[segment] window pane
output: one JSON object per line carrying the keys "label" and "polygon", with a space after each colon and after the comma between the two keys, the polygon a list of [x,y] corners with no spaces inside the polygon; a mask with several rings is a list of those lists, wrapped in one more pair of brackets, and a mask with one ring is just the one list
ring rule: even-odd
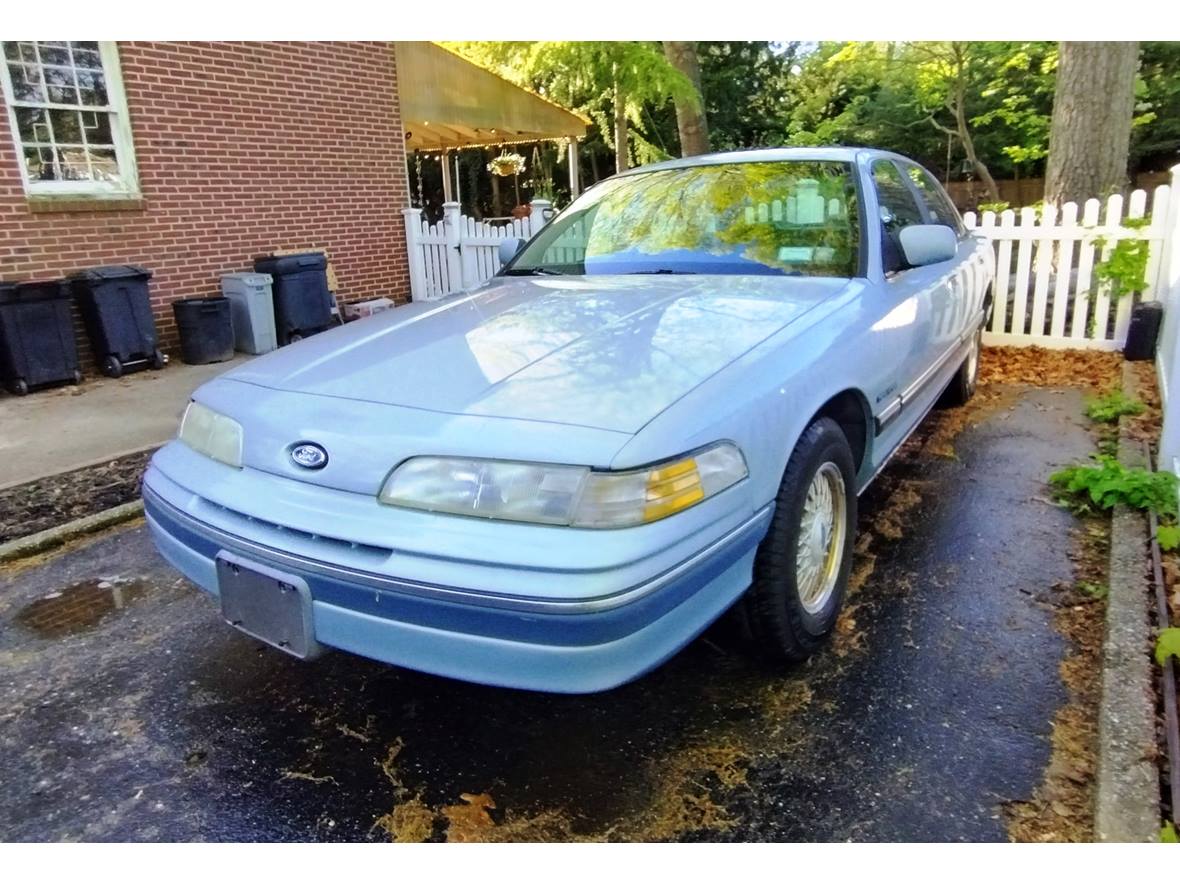
{"label": "window pane", "polygon": [[961,229],[959,216],[937,182],[922,168],[912,165],[907,165],[907,172],[914,183],[922,194],[924,202],[935,222],[946,225],[957,232]]}
{"label": "window pane", "polygon": [[38,63],[38,58],[37,51],[33,43],[27,42],[23,42],[19,44],[20,48],[20,56],[24,61],[32,63]]}
{"label": "window pane", "polygon": [[40,41],[38,44],[42,64],[70,65],[70,59],[66,41]]}
{"label": "window pane", "polygon": [[80,113],[76,111],[70,111],[50,109],[49,116],[55,143],[59,144],[68,143],[78,144],[82,142],[82,129],[80,123]]}
{"label": "window pane", "polygon": [[82,111],[82,123],[85,133],[86,143],[93,145],[108,145],[113,143],[109,114],[101,112]]}
{"label": "window pane", "polygon": [[79,103],[75,86],[75,78],[71,69],[50,67],[45,67],[43,71],[48,94],[48,100],[53,103],[77,105]]}
{"label": "window pane", "polygon": [[98,72],[78,71],[78,80],[80,95],[82,104],[88,106],[105,106],[109,103],[108,96],[103,75]]}
{"label": "window pane", "polygon": [[101,69],[101,57],[96,42],[90,42],[76,41],[71,43],[73,59],[75,67]]}
{"label": "window pane", "polygon": [[893,163],[885,161],[879,161],[873,164],[873,175],[879,202],[882,222],[886,230],[893,234],[909,224],[923,224],[923,217],[916,201]]}
{"label": "window pane", "polygon": [[4,42],[4,50],[5,58],[9,60],[19,60],[20,56],[19,43],[11,41]]}
{"label": "window pane", "polygon": [[9,64],[8,67],[13,87],[14,97],[19,101],[45,101],[45,96],[40,75],[40,68],[34,65],[16,64]]}
{"label": "window pane", "polygon": [[878,198],[880,216],[882,224],[882,262],[885,273],[901,270],[905,267],[899,236],[901,229],[912,224],[922,224],[924,219],[915,198],[895,165],[889,161],[876,161],[872,167],[874,183]]}
{"label": "window pane", "polygon": [[54,151],[49,148],[24,148],[24,155],[28,176],[31,181],[43,181],[56,180],[58,176],[54,163]]}
{"label": "window pane", "polygon": [[93,178],[100,181],[116,182],[120,180],[115,149],[111,147],[96,148],[91,147],[89,151]]}
{"label": "window pane", "polygon": [[21,142],[51,142],[48,126],[47,112],[43,109],[17,106],[15,110],[19,134]]}
{"label": "window pane", "polygon": [[59,150],[58,154],[61,164],[62,179],[67,180],[90,180],[90,174],[86,148],[76,147],[68,147]]}

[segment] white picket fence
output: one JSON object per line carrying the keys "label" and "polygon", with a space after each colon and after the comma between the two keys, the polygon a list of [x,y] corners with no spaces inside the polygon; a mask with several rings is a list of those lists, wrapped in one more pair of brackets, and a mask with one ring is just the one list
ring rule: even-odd
{"label": "white picket fence", "polygon": [[552,213],[550,201],[536,199],[530,204],[531,214],[527,217],[497,224],[480,221],[462,214],[458,203],[444,203],[444,217],[438,224],[430,224],[423,218],[421,208],[403,209],[408,252],[412,301],[432,301],[476,286],[491,278],[500,269],[499,246],[505,238],[528,239],[547,222]]}
{"label": "white picket fence", "polygon": [[[1080,211],[1076,203],[1065,203],[1060,210],[1046,205],[1041,211],[1031,208],[984,213],[978,219],[972,211],[964,216],[965,224],[990,238],[996,255],[995,308],[985,342],[992,344],[1118,350],[1125,342],[1133,303],[1138,300],[1158,300],[1169,238],[1174,184],[1157,186],[1152,195],[1150,221],[1146,227],[1124,227],[1123,219],[1144,219],[1147,207],[1147,192],[1135,189],[1126,201],[1120,194],[1109,197],[1103,213],[1099,199],[1088,199]],[[1146,289],[1137,295],[1114,298],[1109,281],[1100,281],[1095,274],[1095,265],[1109,258],[1117,240],[1142,238],[1149,242]]]}
{"label": "white picket fence", "polygon": [[[1058,348],[1122,349],[1134,301],[1160,299],[1171,229],[1176,223],[1175,175],[1171,186],[1161,185],[1152,192],[1150,222],[1146,227],[1125,227],[1123,220],[1145,218],[1149,195],[1143,190],[1109,197],[1104,208],[1098,199],[1090,199],[1080,208],[1071,202],[1058,209],[1050,207],[965,214],[965,225],[989,238],[996,255],[995,309],[984,341],[994,345],[1035,345]],[[437,224],[426,223],[420,209],[404,209],[413,301],[433,300],[477,286],[500,270],[499,246],[506,237],[529,239],[553,215],[549,201],[535,200],[529,216],[496,225],[462,215],[458,203],[444,203],[444,218]],[[1109,282],[1099,280],[1094,268],[1109,257],[1117,241],[1130,238],[1148,240],[1147,288],[1134,296],[1114,297]],[[574,264],[584,255],[585,238],[576,225],[549,247],[554,254]],[[773,205],[748,212],[766,220],[778,217]]]}

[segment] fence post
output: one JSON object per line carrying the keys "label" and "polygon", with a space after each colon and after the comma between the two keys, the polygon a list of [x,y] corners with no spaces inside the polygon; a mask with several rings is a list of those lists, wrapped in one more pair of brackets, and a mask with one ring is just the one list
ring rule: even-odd
{"label": "fence post", "polygon": [[530,236],[534,235],[551,219],[554,214],[551,201],[544,199],[533,199],[530,203],[530,213],[529,217],[530,227]]}
{"label": "fence post", "polygon": [[452,202],[444,202],[443,207],[443,223],[446,246],[445,250],[449,285],[447,294],[462,290],[473,284],[464,279],[460,240],[462,219],[460,203]]}
{"label": "fence post", "polygon": [[1176,471],[1180,460],[1180,195],[1180,164],[1171,168],[1171,185],[1168,204],[1168,215],[1163,232],[1163,248],[1157,297],[1164,305],[1163,322],[1157,349],[1157,373],[1163,408],[1163,424],[1161,432],[1159,465],[1161,469]]}
{"label": "fence post", "polygon": [[422,210],[418,208],[407,208],[402,210],[407,248],[407,257],[412,301],[418,301],[427,299],[426,280],[420,238],[422,230]]}

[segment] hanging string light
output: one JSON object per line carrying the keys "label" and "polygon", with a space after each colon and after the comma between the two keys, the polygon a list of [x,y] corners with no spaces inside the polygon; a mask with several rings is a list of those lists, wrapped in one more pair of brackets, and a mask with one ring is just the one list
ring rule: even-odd
{"label": "hanging string light", "polygon": [[415,149],[415,167],[417,183],[418,208],[425,208],[424,197],[422,167],[422,152]]}

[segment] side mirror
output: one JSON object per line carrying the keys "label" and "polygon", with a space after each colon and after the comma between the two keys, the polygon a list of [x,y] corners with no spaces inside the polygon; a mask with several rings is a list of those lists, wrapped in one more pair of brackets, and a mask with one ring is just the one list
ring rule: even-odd
{"label": "side mirror", "polygon": [[520,238],[510,237],[501,240],[498,249],[498,254],[501,265],[507,264],[519,252],[523,245],[523,241]]}
{"label": "side mirror", "polygon": [[935,224],[933,225],[910,225],[902,228],[899,235],[900,243],[906,263],[911,267],[920,267],[951,260],[956,256],[958,244],[955,232],[945,225]]}

